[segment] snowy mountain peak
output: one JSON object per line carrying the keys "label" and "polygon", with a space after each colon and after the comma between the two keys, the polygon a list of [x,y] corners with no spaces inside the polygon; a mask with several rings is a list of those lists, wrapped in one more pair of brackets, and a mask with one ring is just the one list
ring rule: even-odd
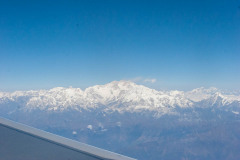
{"label": "snowy mountain peak", "polygon": [[71,88],[58,87],[48,90],[44,90],[18,91],[11,93],[0,92],[0,105],[9,102],[14,102],[20,105],[26,110],[38,109],[43,110],[60,110],[60,111],[72,109],[76,110],[101,108],[105,111],[132,112],[139,112],[144,110],[160,112],[163,113],[170,112],[177,107],[184,108],[189,107],[193,107],[195,103],[199,103],[205,101],[210,105],[228,105],[236,101],[240,102],[240,95],[223,94],[218,88],[210,88],[206,89],[202,87],[186,92],[176,90],[170,91],[159,91],[146,87],[142,85],[138,85],[130,81],[115,81],[102,85],[98,85],[87,88],[84,91],[79,88]]}

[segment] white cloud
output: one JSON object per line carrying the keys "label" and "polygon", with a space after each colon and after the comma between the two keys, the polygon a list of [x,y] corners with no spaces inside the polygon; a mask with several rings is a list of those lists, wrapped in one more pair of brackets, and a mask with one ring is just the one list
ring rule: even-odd
{"label": "white cloud", "polygon": [[146,83],[154,83],[158,80],[155,78],[151,78],[153,79],[149,78],[135,77],[137,78],[135,78],[129,80],[133,82],[137,83],[135,82]]}
{"label": "white cloud", "polygon": [[118,127],[121,127],[122,125],[122,123],[120,122],[118,122],[116,123]]}
{"label": "white cloud", "polygon": [[99,123],[98,126],[102,129],[105,127],[101,124],[103,123]]}
{"label": "white cloud", "polygon": [[88,125],[87,128],[91,130],[93,129],[92,125]]}
{"label": "white cloud", "polygon": [[134,78],[129,80],[129,81],[137,83],[135,82],[138,82],[142,81],[142,79],[144,78],[140,77],[136,77]]}
{"label": "white cloud", "polygon": [[155,83],[157,81],[154,77],[153,79],[145,79],[144,82],[153,83]]}

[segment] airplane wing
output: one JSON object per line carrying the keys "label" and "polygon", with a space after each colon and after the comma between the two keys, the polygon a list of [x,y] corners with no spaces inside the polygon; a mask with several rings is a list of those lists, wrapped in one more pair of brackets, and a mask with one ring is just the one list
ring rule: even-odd
{"label": "airplane wing", "polygon": [[53,134],[22,124],[5,119],[0,117],[0,159],[3,160],[135,160],[132,158],[128,157],[115,153],[85,144]]}

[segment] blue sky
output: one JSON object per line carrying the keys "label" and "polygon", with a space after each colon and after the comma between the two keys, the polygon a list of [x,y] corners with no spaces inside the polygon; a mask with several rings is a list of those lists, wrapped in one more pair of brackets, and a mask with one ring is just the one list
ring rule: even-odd
{"label": "blue sky", "polygon": [[6,91],[36,89],[45,89],[60,86],[66,87],[70,86],[83,88],[97,84],[104,84],[114,80],[132,80],[156,89],[176,89],[187,90],[202,86],[206,87],[213,86],[225,89],[240,89],[240,0],[234,0],[166,0],[152,1],[116,0],[54,1],[7,1],[1,0],[0,5],[0,91]]}

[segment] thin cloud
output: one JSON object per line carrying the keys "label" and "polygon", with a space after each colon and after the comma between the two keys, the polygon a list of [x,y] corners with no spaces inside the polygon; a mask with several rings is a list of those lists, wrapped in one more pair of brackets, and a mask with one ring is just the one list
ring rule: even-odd
{"label": "thin cloud", "polygon": [[144,82],[151,83],[155,83],[157,81],[154,77],[153,79],[145,79]]}
{"label": "thin cloud", "polygon": [[135,78],[128,80],[135,83],[137,82],[140,82],[144,79],[141,77],[135,77]]}
{"label": "thin cloud", "polygon": [[135,83],[138,83],[136,82],[141,83],[154,83],[158,80],[155,78],[151,78],[153,79],[147,78],[137,77],[129,80]]}

